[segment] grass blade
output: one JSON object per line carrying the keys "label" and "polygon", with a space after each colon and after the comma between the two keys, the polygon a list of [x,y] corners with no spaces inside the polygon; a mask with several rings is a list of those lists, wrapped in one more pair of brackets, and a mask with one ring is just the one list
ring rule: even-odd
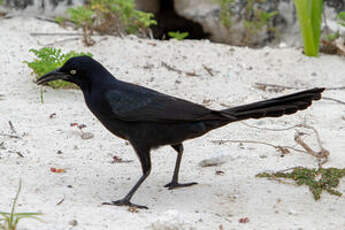
{"label": "grass blade", "polygon": [[294,0],[295,6],[296,6],[297,14],[299,22],[304,45],[304,51],[307,56],[318,56],[320,39],[321,28],[322,12],[323,0]]}

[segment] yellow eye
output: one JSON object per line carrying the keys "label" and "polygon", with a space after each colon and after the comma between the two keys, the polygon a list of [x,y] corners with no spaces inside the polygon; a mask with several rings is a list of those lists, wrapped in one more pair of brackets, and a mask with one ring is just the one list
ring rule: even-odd
{"label": "yellow eye", "polygon": [[73,70],[70,71],[70,74],[74,75],[78,72],[77,71],[73,69]]}

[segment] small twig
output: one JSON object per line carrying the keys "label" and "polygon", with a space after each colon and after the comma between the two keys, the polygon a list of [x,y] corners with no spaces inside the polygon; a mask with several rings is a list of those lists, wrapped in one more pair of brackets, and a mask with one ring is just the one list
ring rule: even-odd
{"label": "small twig", "polygon": [[177,72],[178,74],[182,74],[183,72],[181,70],[177,69],[174,67],[173,67],[162,61],[161,63],[163,67],[165,67],[167,70]]}
{"label": "small twig", "polygon": [[46,47],[51,46],[53,46],[57,44],[64,43],[71,41],[79,40],[80,38],[78,37],[76,38],[70,38],[64,39],[50,43],[46,44],[42,44],[42,46]]}
{"label": "small twig", "polygon": [[185,73],[186,75],[191,76],[200,76],[194,72],[183,71],[174,67],[173,67],[166,63],[162,61],[161,63],[163,67],[164,67],[170,71],[173,71],[178,73],[179,74]]}
{"label": "small twig", "polygon": [[320,150],[321,151],[317,152],[311,149],[301,138],[301,134],[297,133],[294,138],[297,144],[298,144],[303,148],[305,149],[307,153],[317,158],[319,162],[319,167],[321,168],[323,164],[325,164],[328,160],[328,156],[330,155],[329,151],[324,148],[323,148],[320,137],[318,132],[314,127],[306,125],[302,126],[304,127],[313,130],[316,136],[317,140]]}
{"label": "small twig", "polygon": [[17,151],[16,152],[16,153],[19,157],[24,158],[24,155],[21,153]]}
{"label": "small twig", "polygon": [[12,138],[21,139],[21,137],[16,135],[7,134],[3,133],[0,133],[0,136],[3,136]]}
{"label": "small twig", "polygon": [[65,196],[63,196],[63,198],[59,201],[58,201],[56,205],[58,206],[62,204],[64,202],[65,198]]}
{"label": "small twig", "polygon": [[277,129],[267,128],[263,128],[249,124],[245,122],[240,122],[244,125],[248,127],[262,130],[275,131],[285,131],[293,129],[299,127],[303,127],[303,124],[298,124],[287,128]]}
{"label": "small twig", "polygon": [[245,143],[260,144],[269,146],[273,147],[284,154],[288,153],[287,152],[286,149],[290,149],[295,151],[297,152],[301,152],[306,153],[306,151],[294,148],[295,147],[288,146],[284,146],[276,145],[265,142],[260,141],[244,140],[211,140],[211,142],[217,144],[221,144],[229,142],[234,143]]}
{"label": "small twig", "polygon": [[313,127],[308,125],[303,124],[299,124],[283,129],[274,129],[262,128],[255,126],[242,122],[242,124],[243,124],[249,127],[258,129],[262,130],[277,131],[284,131],[295,128],[304,128],[311,129],[315,133],[316,137],[320,150],[319,152],[313,151],[301,138],[302,133],[297,133],[294,138],[297,144],[298,144],[305,150],[301,150],[290,146],[282,146],[260,141],[244,140],[212,140],[211,142],[218,144],[227,143],[225,142],[240,143],[244,143],[261,144],[273,147],[277,150],[281,152],[283,154],[289,153],[289,149],[298,152],[306,153],[316,157],[319,163],[319,167],[321,168],[323,164],[325,164],[328,160],[328,156],[330,155],[329,151],[325,149],[322,145],[321,139],[319,134],[317,130]]}
{"label": "small twig", "polygon": [[[303,88],[290,86],[286,86],[282,85],[272,84],[260,83],[256,82],[254,87],[262,90],[266,90],[266,88],[273,88],[277,90],[275,91],[281,91],[285,89],[294,89],[301,90],[305,88]],[[345,86],[341,86],[339,87],[325,87],[325,90],[345,90]],[[322,98],[324,98],[323,96]]]}
{"label": "small twig", "polygon": [[345,105],[345,101],[340,100],[332,98],[326,97],[322,97],[322,99],[327,100],[333,101],[341,104]]}
{"label": "small twig", "polygon": [[33,32],[35,33],[30,33],[31,36],[83,36],[83,34],[81,33],[70,33],[66,32],[58,33],[37,33]]}
{"label": "small twig", "polygon": [[268,88],[274,88],[276,92],[277,91],[281,91],[285,89],[300,89],[300,88],[288,86],[278,85],[274,84],[258,83],[259,82],[255,83],[255,88],[261,89],[261,90],[265,91],[267,87]]}
{"label": "small twig", "polygon": [[209,75],[213,77],[214,75],[211,68],[207,67],[206,65],[202,65],[202,67],[206,70]]}
{"label": "small twig", "polygon": [[345,90],[345,86],[340,86],[342,87],[334,87],[326,88],[326,90]]}
{"label": "small twig", "polygon": [[17,133],[12,122],[10,121],[8,121],[10,128],[12,132],[12,133],[17,134]]}

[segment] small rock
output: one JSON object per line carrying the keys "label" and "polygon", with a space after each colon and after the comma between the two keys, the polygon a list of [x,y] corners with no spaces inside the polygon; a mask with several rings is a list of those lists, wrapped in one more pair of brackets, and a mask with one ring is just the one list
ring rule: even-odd
{"label": "small rock", "polygon": [[288,45],[284,42],[282,42],[279,44],[279,48],[286,48],[287,46]]}
{"label": "small rock", "polygon": [[73,226],[77,226],[78,225],[78,221],[74,219],[70,221],[69,220],[69,225]]}
{"label": "small rock", "polygon": [[294,210],[290,209],[288,213],[290,215],[297,216],[297,212]]}
{"label": "small rock", "polygon": [[202,160],[203,161],[199,162],[199,166],[202,167],[207,167],[218,166],[223,164],[227,162],[226,161],[231,157],[229,155],[219,154],[219,156],[216,156],[208,159]]}
{"label": "small rock", "polygon": [[93,134],[89,132],[85,132],[81,134],[81,138],[85,140],[88,139],[90,139],[94,137],[94,134]]}

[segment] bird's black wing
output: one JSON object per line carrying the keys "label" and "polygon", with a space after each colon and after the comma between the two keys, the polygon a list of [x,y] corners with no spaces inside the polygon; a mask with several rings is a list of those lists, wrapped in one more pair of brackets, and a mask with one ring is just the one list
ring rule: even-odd
{"label": "bird's black wing", "polygon": [[106,91],[105,96],[108,104],[111,108],[114,118],[125,121],[146,122],[151,122],[172,123],[190,121],[213,120],[220,119],[218,112],[214,111],[200,105],[164,94],[158,92],[147,88],[123,82],[121,85],[117,85],[117,87]]}

